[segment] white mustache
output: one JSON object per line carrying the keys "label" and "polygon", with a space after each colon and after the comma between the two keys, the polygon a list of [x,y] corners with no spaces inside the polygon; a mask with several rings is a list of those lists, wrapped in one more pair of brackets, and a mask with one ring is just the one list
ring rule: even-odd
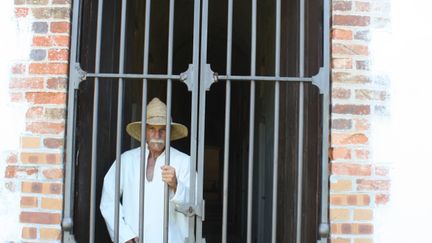
{"label": "white mustache", "polygon": [[162,139],[150,139],[149,143],[163,144],[166,142]]}

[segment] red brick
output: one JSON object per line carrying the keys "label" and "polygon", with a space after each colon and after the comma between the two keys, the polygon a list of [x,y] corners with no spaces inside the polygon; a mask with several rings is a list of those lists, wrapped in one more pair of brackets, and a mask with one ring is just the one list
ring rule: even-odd
{"label": "red brick", "polygon": [[61,221],[61,214],[59,213],[55,213],[35,212],[21,212],[20,217],[20,222],[22,223],[41,224],[59,224]]}
{"label": "red brick", "polygon": [[69,33],[70,27],[70,23],[68,22],[52,22],[50,25],[50,29],[52,33]]}
{"label": "red brick", "polygon": [[63,170],[61,169],[47,169],[43,171],[43,176],[44,174],[45,178],[50,179],[59,179],[63,178]]}
{"label": "red brick", "polygon": [[359,60],[357,61],[356,62],[356,69],[359,70],[368,70],[371,68],[369,67],[370,65],[368,61]]}
{"label": "red brick", "polygon": [[332,2],[333,8],[333,10],[340,11],[350,11],[352,7],[352,2],[346,1],[334,1]]}
{"label": "red brick", "polygon": [[23,17],[27,17],[29,12],[29,9],[27,8],[15,8],[15,17],[19,18]]}
{"label": "red brick", "polygon": [[38,206],[38,198],[36,197],[28,197],[24,196],[22,197],[20,202],[21,208],[37,208]]}
{"label": "red brick", "polygon": [[25,2],[29,5],[44,5],[48,4],[48,0],[28,0]]}
{"label": "red brick", "polygon": [[351,150],[346,148],[333,148],[332,151],[332,157],[334,160],[343,159],[351,159]]}
{"label": "red brick", "polygon": [[357,190],[360,191],[381,191],[385,190],[388,191],[390,187],[390,181],[388,180],[375,180],[361,179],[357,179]]}
{"label": "red brick", "polygon": [[333,234],[373,234],[373,226],[372,224],[362,223],[340,223],[338,224],[332,224],[332,228],[331,229]]}
{"label": "red brick", "polygon": [[48,59],[51,61],[67,61],[69,57],[69,51],[66,49],[52,49],[48,51]]}
{"label": "red brick", "polygon": [[32,74],[67,74],[68,70],[68,65],[65,63],[31,63],[29,67],[29,72]]}
{"label": "red brick", "polygon": [[66,93],[60,92],[28,92],[27,91],[26,96],[27,101],[36,104],[65,104],[66,100]]}
{"label": "red brick", "polygon": [[[350,243],[351,241],[350,239],[342,238],[331,238],[331,243]],[[333,224],[332,227],[332,231],[330,232],[335,233],[335,231],[333,231]]]}
{"label": "red brick", "polygon": [[63,139],[51,138],[45,138],[43,142],[45,147],[50,148],[59,148],[63,147],[64,143],[64,141]]}
{"label": "red brick", "polygon": [[40,231],[40,239],[43,240],[60,240],[61,238],[61,231],[60,229],[52,228],[41,228]]}
{"label": "red brick", "polygon": [[58,198],[44,198],[46,197],[42,198],[42,207],[43,209],[56,210],[62,210],[62,199]]}
{"label": "red brick", "polygon": [[369,83],[372,81],[371,80],[368,76],[362,75],[357,75],[347,72],[341,72],[337,71],[339,72],[333,72],[332,75],[332,81],[337,83],[350,84],[362,84]]}
{"label": "red brick", "polygon": [[349,220],[350,216],[350,211],[349,209],[341,208],[331,208],[330,211],[330,218],[332,221],[339,220]]}
{"label": "red brick", "polygon": [[369,50],[367,45],[353,44],[349,44],[333,43],[332,46],[332,54],[336,56],[339,55],[361,55],[366,56],[369,54]]}
{"label": "red brick", "polygon": [[70,4],[71,2],[71,0],[53,0],[53,4]]}
{"label": "red brick", "polygon": [[335,69],[352,69],[353,67],[352,63],[352,59],[350,58],[333,58],[332,61],[332,68]]}
{"label": "red brick", "polygon": [[346,191],[352,191],[352,181],[350,180],[344,180],[340,179],[342,180],[337,180],[336,182],[332,182],[330,186],[331,191],[335,191],[339,192]]}
{"label": "red brick", "polygon": [[352,26],[368,26],[370,23],[370,18],[369,16],[365,16],[345,15],[334,15],[333,18],[333,25]]}
{"label": "red brick", "polygon": [[25,0],[14,0],[14,5],[24,5],[26,3]]}
{"label": "red brick", "polygon": [[33,42],[32,46],[39,47],[51,47],[55,46],[68,47],[69,45],[69,36],[57,35],[53,36],[34,36],[33,38]]}
{"label": "red brick", "polygon": [[38,153],[26,152],[22,152],[21,155],[21,159],[22,163],[29,164],[60,164],[62,159],[62,154],[58,153]]}
{"label": "red brick", "polygon": [[22,74],[24,73],[26,69],[26,65],[22,64],[16,64],[12,66],[11,69],[11,73],[14,74]]}
{"label": "red brick", "polygon": [[26,137],[21,137],[21,144],[22,148],[39,148],[41,143],[40,140],[41,140],[40,137],[30,137],[24,136]]}
{"label": "red brick", "polygon": [[33,8],[32,11],[33,16],[37,19],[47,19],[51,18],[58,19],[62,19],[66,20],[70,19],[70,15],[69,17],[70,12],[70,8],[68,7],[51,7],[47,8]]}
{"label": "red brick", "polygon": [[339,29],[333,29],[332,32],[332,39],[337,40],[352,40],[353,38],[353,34],[351,30]]}
{"label": "red brick", "polygon": [[334,113],[343,114],[362,115],[366,115],[370,114],[370,106],[368,105],[363,105],[343,104],[337,104],[332,107],[332,112]]}
{"label": "red brick", "polygon": [[12,78],[9,84],[9,88],[14,89],[42,89],[44,84],[44,79],[42,78]]}
{"label": "red brick", "polygon": [[16,177],[27,177],[38,173],[38,169],[34,167],[16,166],[8,166],[6,169],[5,176],[9,178]]}
{"label": "red brick", "polygon": [[370,204],[370,199],[369,195],[365,194],[334,194],[330,195],[330,203],[331,205],[342,206],[366,206]]}
{"label": "red brick", "polygon": [[21,236],[22,236],[23,239],[36,239],[37,235],[37,229],[33,227],[23,227]]}
{"label": "red brick", "polygon": [[332,123],[332,129],[343,130],[347,130],[352,128],[352,120],[350,119],[333,119],[331,125]]}
{"label": "red brick", "polygon": [[57,89],[64,90],[65,90],[67,86],[67,80],[64,78],[49,78],[47,81],[47,88],[50,89],[54,89],[59,90]]}
{"label": "red brick", "polygon": [[357,1],[359,2],[355,2],[355,10],[361,12],[366,12],[370,11],[370,3],[368,2],[363,2]]}
{"label": "red brick", "polygon": [[35,134],[60,134],[64,132],[65,127],[64,123],[43,122],[42,122],[31,122],[26,124],[26,130],[27,132],[31,132]]}
{"label": "red brick", "polygon": [[359,159],[369,159],[369,153],[371,153],[367,150],[361,149],[357,149],[356,151],[355,149],[356,158]]}
{"label": "red brick", "polygon": [[55,194],[60,195],[62,192],[62,184],[60,183],[53,183],[43,182],[45,183],[39,182],[32,182],[26,181],[21,183],[21,191],[25,193],[32,193],[51,194]]}
{"label": "red brick", "polygon": [[350,98],[351,94],[351,91],[349,89],[339,88],[333,88],[332,91],[332,98],[339,99],[346,99]]}
{"label": "red brick", "polygon": [[359,176],[371,176],[371,175],[372,170],[371,165],[355,164],[349,163],[332,163],[332,174],[334,175],[338,175]]}
{"label": "red brick", "polygon": [[363,100],[373,100],[382,101],[386,100],[387,96],[387,95],[386,91],[368,90],[364,89],[360,89],[355,91],[355,95],[356,99]]}
{"label": "red brick", "polygon": [[43,107],[31,107],[27,110],[26,114],[26,118],[30,119],[41,118],[43,115]]}
{"label": "red brick", "polygon": [[45,116],[47,119],[54,120],[61,120],[65,119],[65,109],[63,108],[46,108],[45,111]]}
{"label": "red brick", "polygon": [[368,140],[368,137],[365,135],[361,133],[353,133],[355,134],[347,133],[339,134],[341,133],[333,133],[331,136],[331,140],[332,144],[339,145],[358,144],[367,144]]}
{"label": "red brick", "polygon": [[354,212],[354,220],[372,220],[373,218],[373,210],[371,209],[355,209]]}
{"label": "red brick", "polygon": [[378,194],[376,195],[375,196],[375,203],[378,205],[384,205],[388,203],[390,199],[390,196],[387,194]]}
{"label": "red brick", "polygon": [[356,131],[361,132],[362,132],[366,131],[370,129],[370,120],[366,119],[354,119],[355,123],[355,125]]}

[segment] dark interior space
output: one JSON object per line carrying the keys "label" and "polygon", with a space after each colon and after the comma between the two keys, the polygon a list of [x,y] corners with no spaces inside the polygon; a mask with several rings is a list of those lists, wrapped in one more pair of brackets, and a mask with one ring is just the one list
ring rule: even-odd
{"label": "dark interior space", "polygon": [[[246,242],[249,133],[249,109],[250,81],[232,81],[231,101],[228,212],[228,242]],[[282,82],[280,90],[280,121],[279,134],[277,242],[295,242],[296,236],[297,151],[298,147],[299,84]],[[253,218],[253,242],[270,242],[271,230],[274,112],[274,82],[257,80],[255,120]],[[207,92],[205,138],[204,197],[206,201],[206,218],[203,224],[203,236],[208,243],[220,242],[222,229],[222,200],[225,97],[225,82],[219,81]],[[313,85],[305,84],[304,99],[305,108],[304,113],[303,183],[302,242],[316,242],[318,238],[321,158],[320,97],[318,89]],[[76,148],[77,158],[75,170],[74,233],[77,242],[88,242],[89,228],[90,169],[93,102],[93,79],[88,79],[79,86]],[[100,79],[98,125],[96,216],[96,242],[111,242],[99,209],[103,178],[115,158],[117,110],[118,79]],[[281,58],[281,76],[299,76],[299,0],[282,1]],[[275,0],[258,1],[257,26],[257,75],[273,76],[275,67]],[[234,4],[232,70],[232,75],[249,75],[251,54],[251,1],[237,0]],[[176,0],[175,4],[173,73],[178,74],[185,71],[192,61],[193,43],[193,0]],[[209,13],[207,62],[211,65],[212,70],[222,75],[226,73],[227,23],[227,1],[209,1]],[[167,73],[168,37],[168,0],[152,1],[150,34],[149,73],[162,74]],[[142,73],[143,67],[144,26],[145,1],[128,0],[125,60],[125,73]],[[120,25],[121,0],[104,0],[102,41],[101,72],[117,73],[119,69]],[[305,76],[314,76],[322,64],[322,4],[320,0],[306,0]],[[83,0],[79,63],[85,72],[94,72],[95,62],[97,6],[97,0]],[[125,79],[122,128],[132,121],[140,120],[142,105],[142,80]],[[175,80],[173,84],[172,102],[172,116],[174,121],[184,124],[190,129],[191,120],[191,93],[182,82]],[[148,101],[155,96],[166,102],[166,80],[148,80]],[[123,130],[122,152],[140,145]],[[190,139],[186,138],[173,142],[172,146],[186,153],[190,154]]]}

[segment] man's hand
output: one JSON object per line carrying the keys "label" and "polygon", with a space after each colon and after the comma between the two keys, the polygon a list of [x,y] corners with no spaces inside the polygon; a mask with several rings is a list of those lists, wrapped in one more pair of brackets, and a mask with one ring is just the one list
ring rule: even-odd
{"label": "man's hand", "polygon": [[162,180],[166,183],[167,183],[170,189],[175,193],[176,191],[177,186],[177,182],[175,168],[171,166],[166,165],[162,165],[164,166],[161,166],[161,170]]}

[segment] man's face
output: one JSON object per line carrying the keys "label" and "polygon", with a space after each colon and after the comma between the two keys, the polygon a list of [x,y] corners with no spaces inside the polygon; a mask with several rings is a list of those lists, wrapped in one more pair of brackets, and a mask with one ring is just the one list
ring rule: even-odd
{"label": "man's face", "polygon": [[147,124],[146,136],[148,147],[151,152],[160,153],[164,150],[165,146],[166,133],[166,129],[165,125],[151,125]]}

